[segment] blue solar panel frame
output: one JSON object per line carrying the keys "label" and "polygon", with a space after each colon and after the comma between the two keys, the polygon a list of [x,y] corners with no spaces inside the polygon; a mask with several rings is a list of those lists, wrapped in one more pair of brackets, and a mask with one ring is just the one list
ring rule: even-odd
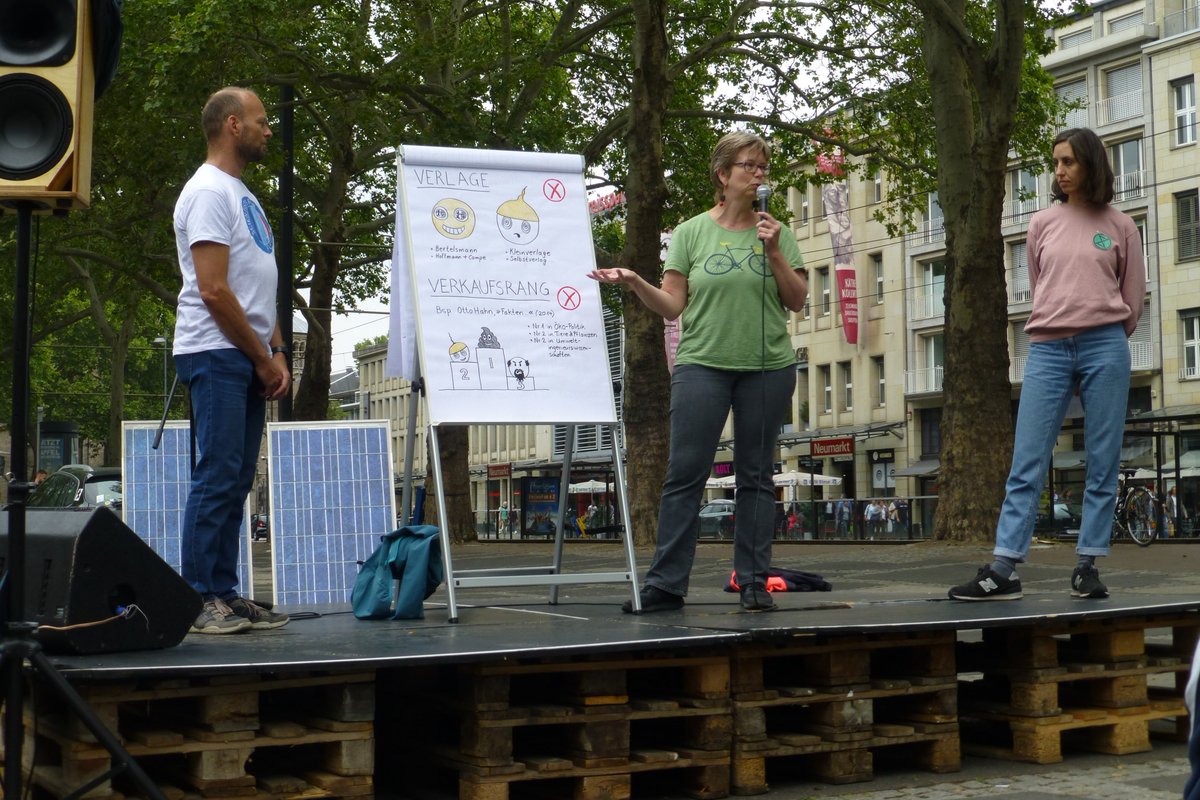
{"label": "blue solar panel frame", "polygon": [[267,452],[272,533],[273,602],[278,605],[348,604],[360,566],[380,544],[380,537],[396,528],[391,426],[388,420],[269,423],[267,434]]}
{"label": "blue solar panel frame", "polygon": [[[183,515],[191,479],[191,447],[190,424],[186,421],[167,421],[158,450],[152,447],[160,423],[156,421],[127,421],[123,423],[122,510],[123,521],[167,563],[178,572],[181,568],[181,536]],[[250,536],[250,505],[247,499],[243,520],[238,569],[239,594],[256,599],[253,583],[253,551]]]}

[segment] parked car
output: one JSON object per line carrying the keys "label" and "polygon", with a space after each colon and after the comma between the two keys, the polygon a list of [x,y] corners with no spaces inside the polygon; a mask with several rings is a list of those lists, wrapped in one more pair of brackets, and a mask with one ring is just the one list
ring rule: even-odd
{"label": "parked car", "polygon": [[101,506],[120,507],[122,500],[122,473],[119,467],[94,467],[84,464],[71,464],[62,466],[31,491],[26,500],[27,508],[93,509]]}
{"label": "parked car", "polygon": [[718,499],[710,501],[702,506],[699,513],[700,525],[699,536],[702,537],[732,540],[734,532],[734,515],[735,501],[727,499]]}
{"label": "parked car", "polygon": [[1034,531],[1057,537],[1074,537],[1078,535],[1081,522],[1082,510],[1082,504],[1056,502],[1053,506],[1053,520],[1043,509],[1039,509],[1035,522]]}
{"label": "parked car", "polygon": [[254,513],[251,519],[251,537],[252,541],[268,540],[270,532],[269,525],[269,515]]}

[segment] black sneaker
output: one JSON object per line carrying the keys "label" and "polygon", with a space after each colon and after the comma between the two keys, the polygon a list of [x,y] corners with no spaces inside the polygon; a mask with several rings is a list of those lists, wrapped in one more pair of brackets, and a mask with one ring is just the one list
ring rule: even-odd
{"label": "black sneaker", "polygon": [[1093,564],[1084,566],[1077,566],[1072,573],[1071,582],[1071,595],[1078,598],[1099,599],[1107,597],[1109,593],[1105,585],[1101,582],[1097,568]]}
{"label": "black sneaker", "polygon": [[[683,597],[670,593],[651,585],[647,585],[640,590],[639,595],[641,609],[639,613],[646,613],[669,610],[677,610],[684,605]],[[622,611],[626,613],[634,613],[632,600],[623,602]]]}
{"label": "black sneaker", "polygon": [[948,594],[950,599],[969,601],[994,600],[1011,600],[1020,599],[1023,595],[1019,578],[1015,575],[1011,578],[1005,578],[992,571],[990,564],[980,568],[974,579],[951,589]]}
{"label": "black sneaker", "polygon": [[760,583],[750,583],[740,588],[740,599],[742,607],[748,611],[762,611],[773,610],[776,606],[765,586]]}
{"label": "black sneaker", "polygon": [[289,615],[268,608],[242,597],[236,597],[227,601],[229,609],[238,617],[247,620],[251,629],[261,630],[278,628],[287,624],[290,620]]}

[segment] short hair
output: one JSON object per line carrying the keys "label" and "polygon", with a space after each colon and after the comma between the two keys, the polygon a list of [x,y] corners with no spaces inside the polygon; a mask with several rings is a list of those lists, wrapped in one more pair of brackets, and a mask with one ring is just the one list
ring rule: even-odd
{"label": "short hair", "polygon": [[[1076,160],[1084,169],[1084,178],[1080,194],[1089,203],[1095,205],[1106,205],[1113,200],[1115,179],[1104,144],[1093,130],[1086,128],[1071,128],[1060,132],[1053,141],[1055,146],[1063,142],[1069,142]],[[1051,194],[1057,201],[1066,202],[1069,196],[1059,187],[1056,177],[1051,183]]]}
{"label": "short hair", "polygon": [[711,156],[710,173],[710,178],[716,190],[715,194],[718,200],[723,190],[719,175],[720,170],[727,170],[731,168],[740,151],[751,146],[759,148],[764,153],[764,160],[769,161],[771,154],[771,148],[765,139],[757,134],[744,131],[736,131],[724,135],[715,146]]}
{"label": "short hair", "polygon": [[207,141],[212,142],[219,136],[225,120],[230,114],[240,116],[244,113],[244,99],[253,92],[243,87],[227,86],[213,93],[209,98],[202,111],[201,119],[202,127]]}

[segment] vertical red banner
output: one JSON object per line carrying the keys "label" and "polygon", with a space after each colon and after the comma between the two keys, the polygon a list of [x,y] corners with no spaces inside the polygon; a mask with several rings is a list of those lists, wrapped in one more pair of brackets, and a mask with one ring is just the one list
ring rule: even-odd
{"label": "vertical red banner", "polygon": [[[853,263],[852,232],[848,204],[848,185],[843,180],[822,186],[822,195],[833,248],[835,275],[844,332],[847,343],[856,344],[858,335],[858,313],[856,273]],[[822,156],[818,158],[818,171],[832,175],[843,176],[842,157],[838,156]]]}

